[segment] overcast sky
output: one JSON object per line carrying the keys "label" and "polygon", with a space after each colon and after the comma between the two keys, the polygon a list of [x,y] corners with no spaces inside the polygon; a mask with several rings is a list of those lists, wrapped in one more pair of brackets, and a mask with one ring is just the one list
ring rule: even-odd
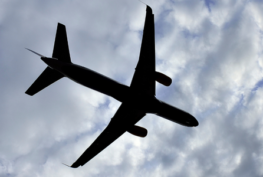
{"label": "overcast sky", "polygon": [[0,176],[39,177],[46,176],[55,177],[114,176],[184,177],[263,176],[263,27],[263,2],[259,0],[185,0],[163,1],[143,0],[151,6],[155,15],[156,68],[173,79],[172,85],[168,87],[157,84],[157,98],[195,115],[200,125],[194,128],[185,127],[154,115],[147,115],[137,124],[149,130],[146,138],[142,138],[126,133],[84,166],[74,169],[65,166],[60,163],[72,164],[106,127],[121,103],[112,98],[77,84],[65,77],[32,97],[24,93],[46,67],[39,57],[24,49],[29,48],[46,56],[51,57],[58,21],[66,26],[72,62],[86,67],[108,76],[129,86],[138,60],[146,11],[145,5],[136,0],[90,0],[86,1],[74,0],[57,1],[25,0],[0,0]]}

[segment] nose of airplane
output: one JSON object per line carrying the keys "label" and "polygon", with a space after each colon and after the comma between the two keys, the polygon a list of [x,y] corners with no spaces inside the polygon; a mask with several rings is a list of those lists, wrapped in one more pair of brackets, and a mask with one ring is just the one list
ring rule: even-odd
{"label": "nose of airplane", "polygon": [[199,124],[196,118],[192,115],[188,113],[189,118],[188,116],[188,122],[189,126],[194,127],[198,126]]}
{"label": "nose of airplane", "polygon": [[199,124],[199,122],[197,121],[198,120],[193,117],[193,122],[192,120],[193,127],[197,127]]}
{"label": "nose of airplane", "polygon": [[195,117],[194,117],[190,114],[187,113],[188,115],[185,122],[187,125],[187,126],[191,127],[195,127],[199,125],[199,124]]}

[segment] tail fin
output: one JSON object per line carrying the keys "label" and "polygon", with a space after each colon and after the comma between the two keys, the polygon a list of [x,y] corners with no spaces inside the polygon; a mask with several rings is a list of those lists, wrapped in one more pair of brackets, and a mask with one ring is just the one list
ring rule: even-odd
{"label": "tail fin", "polygon": [[[70,55],[67,38],[66,29],[65,25],[58,23],[55,41],[53,51],[52,57],[64,62],[69,62],[71,63]],[[55,82],[63,77],[64,77],[64,75],[55,70],[50,68],[51,67],[47,67],[37,79],[29,88],[25,93],[32,96],[43,89]],[[29,49],[27,49],[34,53],[42,57],[45,57],[41,55]]]}
{"label": "tail fin", "polygon": [[52,58],[56,58],[61,61],[67,62],[71,62],[70,54],[68,45],[68,41],[67,38],[66,29],[65,25],[58,23],[56,35],[55,41],[54,45]]}
{"label": "tail fin", "polygon": [[32,96],[43,89],[55,82],[65,76],[59,72],[54,70],[49,67],[47,67],[37,79],[29,88],[25,93],[31,96]]}
{"label": "tail fin", "polygon": [[[68,62],[72,63],[71,62],[69,51],[67,35],[66,29],[65,25],[58,23],[57,32],[54,46],[52,58],[56,58],[61,61]],[[63,77],[64,77],[64,75],[55,70],[50,68],[51,67],[47,67],[43,72],[37,79],[29,88],[26,92],[26,94],[31,95],[31,96],[42,90],[48,86],[52,84]],[[42,57],[45,57],[41,55],[29,49],[27,49],[34,53]]]}

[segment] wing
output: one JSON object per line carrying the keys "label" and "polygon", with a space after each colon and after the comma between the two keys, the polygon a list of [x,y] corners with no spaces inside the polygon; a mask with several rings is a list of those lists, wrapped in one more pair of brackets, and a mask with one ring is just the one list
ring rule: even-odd
{"label": "wing", "polygon": [[155,47],[154,16],[152,13],[152,10],[148,5],[146,11],[146,16],[144,28],[142,41],[140,55],[136,70],[131,83],[131,88],[139,92],[141,92],[146,93],[151,95],[155,95]]}
{"label": "wing", "polygon": [[124,133],[132,126],[138,122],[141,118],[145,116],[144,112],[137,111],[135,110],[131,110],[129,105],[123,103],[119,108],[115,115],[114,116],[111,120],[109,124],[106,128],[84,153],[79,157],[75,163],[73,163],[71,167],[76,168],[80,166],[82,166],[94,157],[104,149],[118,138]]}

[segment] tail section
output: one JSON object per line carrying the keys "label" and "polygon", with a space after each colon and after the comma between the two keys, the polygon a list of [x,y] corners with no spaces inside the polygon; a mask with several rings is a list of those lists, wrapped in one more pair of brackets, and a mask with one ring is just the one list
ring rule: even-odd
{"label": "tail section", "polygon": [[52,58],[56,58],[61,61],[67,62],[71,62],[70,54],[68,45],[68,41],[67,38],[66,29],[65,25],[58,23],[56,35],[55,41],[54,45]]}
{"label": "tail section", "polygon": [[54,70],[49,67],[48,66],[36,80],[29,88],[25,93],[31,96],[32,96],[43,89],[55,82],[63,77],[64,77],[64,75]]}
{"label": "tail section", "polygon": [[[66,29],[65,25],[58,23],[55,41],[53,51],[52,58],[65,62],[71,62],[70,54],[68,44]],[[63,77],[64,77],[64,75],[54,69],[47,67],[42,73],[36,80],[29,88],[25,93],[32,96],[48,86],[55,82]],[[29,49],[28,50],[38,55],[42,58],[46,57],[33,51]]]}

